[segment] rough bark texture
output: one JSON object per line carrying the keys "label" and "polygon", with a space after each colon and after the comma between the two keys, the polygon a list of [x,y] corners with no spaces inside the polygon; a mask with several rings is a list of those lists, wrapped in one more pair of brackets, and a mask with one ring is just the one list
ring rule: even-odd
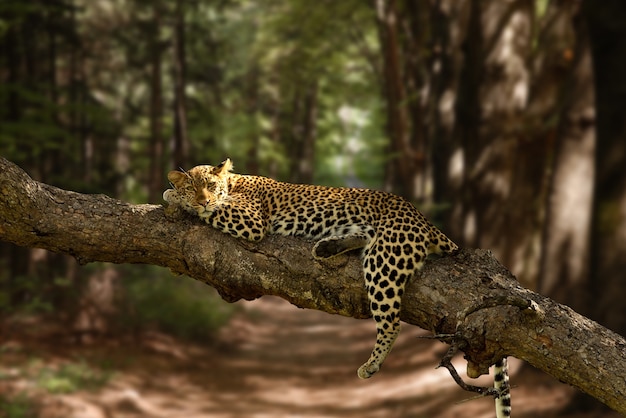
{"label": "rough bark texture", "polygon": [[[327,263],[315,262],[310,253],[312,244],[296,238],[272,236],[257,244],[237,240],[212,229],[194,218],[168,219],[160,205],[132,205],[101,195],[83,195],[36,182],[14,164],[0,157],[0,239],[24,246],[44,248],[76,257],[80,262],[103,261],[118,263],[142,263],[160,265],[203,281],[216,288],[226,300],[251,299],[267,294],[280,296],[296,305],[359,318],[369,317],[359,261],[357,256],[341,256]],[[510,355],[522,359],[562,381],[579,388],[621,413],[626,414],[626,340],[620,336],[564,306],[521,287],[512,275],[486,250],[464,250],[455,256],[427,263],[421,274],[409,283],[404,297],[402,319],[438,334],[455,332],[459,313],[477,311],[468,315],[459,329],[471,376],[483,373],[499,356]],[[514,307],[520,301],[533,301],[536,310]]]}

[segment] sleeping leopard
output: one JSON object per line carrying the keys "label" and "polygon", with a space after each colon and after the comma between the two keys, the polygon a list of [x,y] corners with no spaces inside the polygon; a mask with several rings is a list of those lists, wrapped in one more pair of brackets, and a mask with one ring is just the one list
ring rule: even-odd
{"label": "sleeping leopard", "polygon": [[174,188],[165,191],[163,197],[169,204],[181,206],[185,210],[197,215],[215,228],[236,237],[258,242],[267,234],[294,235],[318,240],[313,249],[313,256],[318,259],[329,258],[354,249],[363,248],[363,268],[371,312],[377,324],[377,340],[370,359],[357,371],[360,378],[368,378],[378,371],[399,332],[401,299],[406,283],[422,265],[426,256],[431,253],[451,253],[459,248],[434,226],[407,200],[388,193],[366,189],[340,188],[284,183],[263,177],[232,174],[232,161],[228,159],[216,167],[205,165],[195,167],[187,172],[173,171],[167,175]]}
{"label": "sleeping leopard", "polygon": [[369,378],[378,371],[391,349],[400,329],[401,300],[406,283],[422,266],[428,254],[452,253],[458,250],[458,246],[436,228],[406,199],[385,192],[358,188],[339,188],[278,182],[270,178],[232,173],[233,163],[228,159],[216,166],[198,165],[187,172],[173,170],[167,174],[173,188],[165,190],[163,197],[172,207],[179,207],[201,218],[216,229],[236,237],[258,242],[268,234],[290,235],[318,240],[311,251],[316,259],[330,258],[355,249],[362,250],[362,264],[371,313],[376,323],[377,339],[370,357],[358,370],[358,376],[363,379]]}

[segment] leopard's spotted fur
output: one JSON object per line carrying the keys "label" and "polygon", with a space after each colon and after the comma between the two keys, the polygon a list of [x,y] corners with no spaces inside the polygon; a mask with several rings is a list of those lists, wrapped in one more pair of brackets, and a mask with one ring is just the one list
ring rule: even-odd
{"label": "leopard's spotted fur", "polygon": [[172,171],[167,175],[174,188],[164,191],[164,199],[172,205],[176,205],[200,217],[214,227],[233,236],[254,241],[260,240],[267,234],[295,235],[319,240],[313,248],[313,254],[317,259],[332,257],[353,249],[362,248],[364,276],[372,314],[377,324],[377,340],[370,359],[358,369],[358,377],[368,378],[378,371],[389,352],[399,332],[401,299],[406,283],[422,265],[429,253],[449,253],[457,250],[457,246],[435,227],[406,199],[384,192],[353,188],[338,188],[284,183],[263,177],[233,174],[230,159],[215,167],[207,165],[197,166],[187,172]]}

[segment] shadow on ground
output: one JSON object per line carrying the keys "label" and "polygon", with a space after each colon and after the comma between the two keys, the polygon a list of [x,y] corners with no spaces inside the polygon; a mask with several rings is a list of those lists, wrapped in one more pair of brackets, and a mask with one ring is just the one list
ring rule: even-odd
{"label": "shadow on ground", "polygon": [[[214,346],[190,345],[161,334],[150,334],[133,341],[106,341],[88,346],[15,336],[0,342],[0,395],[5,399],[27,395],[37,400],[39,411],[34,415],[43,418],[200,417],[425,417],[438,418],[471,417],[494,417],[493,399],[470,399],[473,395],[463,391],[454,384],[447,371],[434,369],[447,347],[441,343],[415,338],[426,333],[406,323],[394,349],[380,373],[365,382],[357,378],[356,370],[368,357],[375,336],[374,321],[346,318],[315,311],[298,309],[277,298],[266,297],[253,302],[241,302],[241,309],[221,332]],[[557,417],[575,391],[547,376],[527,368],[520,372],[520,363],[512,360],[513,408],[515,417]],[[106,383],[94,388],[54,394],[34,388],[32,375],[24,372],[30,367],[56,367],[69,362],[85,362],[95,369],[108,373]],[[464,371],[464,361],[460,357],[454,361],[459,371]],[[474,384],[490,385],[490,378],[484,377]],[[38,366],[31,365],[36,358]]]}

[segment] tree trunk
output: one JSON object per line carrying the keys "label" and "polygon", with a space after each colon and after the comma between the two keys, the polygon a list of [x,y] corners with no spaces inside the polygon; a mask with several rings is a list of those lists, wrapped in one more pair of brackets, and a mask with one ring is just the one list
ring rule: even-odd
{"label": "tree trunk", "polygon": [[186,85],[186,64],[185,41],[185,0],[177,0],[175,14],[174,39],[174,118],[173,164],[173,168],[188,166],[189,152],[189,142],[187,134],[187,116],[186,95],[185,91]]}
{"label": "tree trunk", "polygon": [[[432,138],[432,168],[434,187],[433,200],[440,205],[440,216],[450,228],[448,234],[455,242],[462,242],[463,231],[458,222],[454,228],[452,205],[462,192],[463,178],[463,153],[461,141],[457,134],[458,130],[457,115],[461,116],[463,110],[454,105],[460,101],[471,100],[470,86],[465,85],[465,91],[459,91],[461,68],[460,64],[463,60],[463,45],[470,41],[464,39],[467,28],[468,16],[470,12],[470,1],[460,2],[453,0],[435,2],[431,10],[432,50],[429,67],[440,69],[438,73],[432,75],[430,86],[432,96],[429,112],[429,134]],[[477,36],[480,34],[472,34],[468,31],[468,36]],[[471,75],[463,74],[467,78],[475,78]],[[466,129],[472,129],[470,124]]]}
{"label": "tree trunk", "polygon": [[148,185],[148,201],[155,202],[159,201],[164,181],[163,152],[163,130],[162,126],[163,120],[162,77],[162,44],[159,37],[161,21],[159,3],[153,4],[153,22],[150,23],[152,27],[149,44],[150,68],[150,143],[150,163]]}
{"label": "tree trunk", "polygon": [[626,102],[626,28],[623,24],[626,20],[626,3],[619,0],[608,0],[601,2],[585,1],[584,10],[590,32],[593,60],[594,80],[596,91],[597,129],[595,196],[593,210],[592,243],[592,265],[589,291],[591,301],[589,315],[611,329],[626,335],[626,313],[623,302],[626,297],[626,283],[624,274],[626,267],[626,122],[623,109]]}
{"label": "tree trunk", "polygon": [[525,0],[508,1],[472,0],[463,45],[464,57],[456,104],[455,143],[458,147],[454,170],[462,172],[462,180],[453,184],[456,191],[452,213],[453,235],[468,245],[494,249],[498,258],[526,283],[535,283],[539,261],[539,253],[536,249],[540,237],[547,151],[545,136],[537,133],[536,128],[525,120],[530,99],[531,75],[528,61],[532,48],[533,2]]}
{"label": "tree trunk", "polygon": [[300,179],[301,183],[309,184],[313,183],[315,160],[315,146],[317,135],[318,99],[318,83],[315,79],[307,89],[303,98],[303,112],[301,116],[303,129],[302,136],[302,147],[300,151],[299,167]]}
{"label": "tree trunk", "polygon": [[260,69],[258,61],[254,59],[247,74],[245,83],[246,85],[246,106],[247,112],[251,119],[252,128],[251,137],[251,144],[248,150],[246,165],[246,172],[252,175],[258,175],[260,171],[259,153],[261,146],[261,129],[258,125],[257,119],[260,112]]}
{"label": "tree trunk", "polygon": [[[15,165],[0,157],[0,239],[24,246],[37,247],[72,255],[84,264],[95,260],[119,263],[141,263],[161,265],[214,286],[226,300],[253,299],[268,294],[280,296],[298,306],[360,318],[369,316],[367,297],[363,283],[360,257],[345,255],[323,262],[315,261],[311,254],[312,243],[293,237],[270,236],[259,243],[238,240],[211,228],[195,217],[172,219],[166,217],[162,207],[153,205],[132,205],[101,195],[86,195],[63,190],[34,181]],[[408,285],[403,300],[402,320],[439,334],[459,333],[456,342],[463,343],[471,377],[487,372],[490,365],[506,354],[515,356],[590,394],[622,414],[626,414],[626,339],[567,308],[521,287],[512,275],[494,259],[488,250],[462,250],[459,254],[430,262]]]}
{"label": "tree trunk", "polygon": [[418,2],[409,0],[403,2],[405,35],[402,42],[404,53],[404,84],[407,95],[406,104],[410,121],[410,138],[409,142],[412,154],[409,160],[413,176],[413,189],[411,197],[423,210],[432,207],[433,200],[432,155],[432,137],[428,135],[428,125],[430,121],[428,117],[429,104],[427,101],[432,91],[432,78],[436,77],[428,59],[433,50],[432,43],[433,26],[431,22],[434,6],[427,2]]}
{"label": "tree trunk", "polygon": [[[481,113],[479,87],[482,82],[483,73],[481,66],[483,60],[483,39],[480,4],[480,0],[470,0],[469,5],[468,16],[463,39],[461,43],[462,59],[462,67],[460,71],[458,85],[455,90],[456,96],[454,103],[454,124],[450,144],[452,172],[453,180],[450,184],[452,190],[450,195],[452,207],[447,224],[451,226],[451,234],[458,242],[476,246],[475,219],[471,207],[473,194],[468,187],[469,180],[468,176],[467,161],[476,159],[473,144],[478,144]],[[474,230],[467,230],[468,226]]]}
{"label": "tree trunk", "polygon": [[386,167],[385,188],[409,199],[414,197],[414,179],[411,162],[412,152],[409,142],[410,137],[405,90],[403,82],[401,54],[398,36],[399,17],[398,17],[396,0],[376,0],[376,4],[380,44],[383,60],[383,88],[386,105],[387,118],[386,127],[390,141],[389,148],[389,160]]}
{"label": "tree trunk", "polygon": [[[626,99],[626,29],[623,24],[626,19],[626,3],[619,0],[610,0],[599,2],[584,0],[583,5],[583,15],[588,25],[593,61],[596,119],[595,186],[593,204],[591,239],[591,263],[590,274],[583,289],[585,300],[582,309],[585,314],[622,335],[626,335],[626,315],[623,304],[626,297],[626,284],[624,273],[626,266],[626,121],[622,110]],[[575,398],[570,406],[571,410],[598,410],[598,403],[586,396],[580,395]]]}
{"label": "tree trunk", "polygon": [[294,183],[300,183],[311,184],[313,181],[315,157],[315,143],[317,132],[318,82],[316,80],[307,85],[300,86],[294,94],[289,122],[292,126],[288,136],[292,139],[287,144],[290,163],[290,181]]}
{"label": "tree trunk", "polygon": [[539,292],[582,312],[590,302],[587,289],[588,284],[591,218],[594,172],[595,121],[594,96],[588,35],[583,20],[578,11],[577,3],[572,3],[575,7],[565,15],[574,20],[576,41],[574,52],[574,62],[561,93],[557,95],[565,105],[561,115],[557,135],[546,205],[546,215],[542,248],[541,270],[538,288]]}

